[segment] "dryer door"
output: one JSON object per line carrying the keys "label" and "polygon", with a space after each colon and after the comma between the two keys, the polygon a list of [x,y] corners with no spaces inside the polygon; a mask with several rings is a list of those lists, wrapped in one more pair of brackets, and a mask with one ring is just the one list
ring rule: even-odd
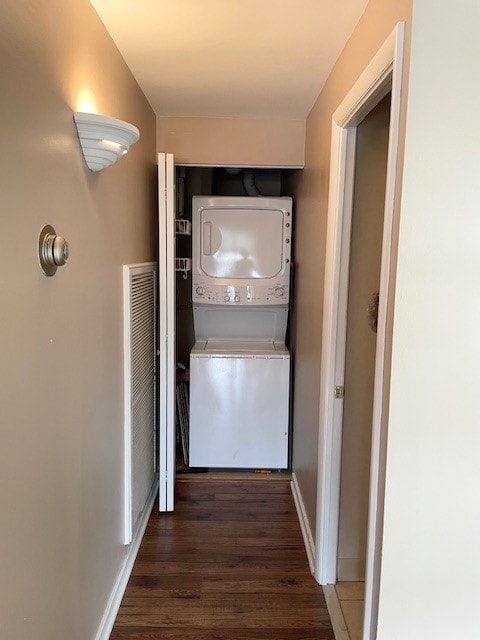
{"label": "dryer door", "polygon": [[239,279],[272,278],[281,273],[283,266],[283,211],[276,209],[220,208],[211,207],[200,212],[200,270],[206,275],[214,278]]}

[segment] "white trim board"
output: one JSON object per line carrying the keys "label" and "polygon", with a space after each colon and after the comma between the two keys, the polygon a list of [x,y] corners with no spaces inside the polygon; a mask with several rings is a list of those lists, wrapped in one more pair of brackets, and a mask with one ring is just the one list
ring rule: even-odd
{"label": "white trim board", "polygon": [[295,472],[292,472],[292,480],[290,484],[293,497],[305,546],[306,553],[311,573],[314,574],[315,556],[315,546],[313,537],[303,501]]}
{"label": "white trim board", "polygon": [[335,587],[334,585],[324,585],[323,590],[326,604],[332,626],[334,632],[335,640],[350,640],[350,637]]}
{"label": "white trim board", "polygon": [[109,640],[131,573],[148,523],[158,490],[158,479],[153,486],[148,500],[140,520],[139,526],[136,534],[130,546],[128,551],[113,587],[96,634],[94,640]]}
{"label": "white trim board", "polygon": [[404,37],[404,23],[399,23],[355,83],[332,117],[331,157],[328,212],[320,391],[318,468],[315,577],[321,585],[335,584],[337,567],[338,523],[339,511],[343,401],[334,397],[335,386],[344,386],[345,317],[346,312],[349,233],[352,211],[353,172],[352,164],[356,135],[356,127],[370,110],[391,90],[390,126],[380,284],[380,295],[373,413],[369,513],[367,553],[364,638],[370,640],[376,637],[376,627],[381,555],[381,525],[383,518],[384,454],[382,448],[385,442],[382,419],[385,367],[385,353],[387,301],[389,297],[391,248],[401,99]]}
{"label": "white trim board", "polygon": [[196,168],[194,167],[213,168],[225,168],[248,169],[271,169],[300,170],[305,168],[305,164],[299,165],[279,165],[257,164],[223,164],[201,163],[196,163],[177,161],[174,166],[183,167],[189,167]]}

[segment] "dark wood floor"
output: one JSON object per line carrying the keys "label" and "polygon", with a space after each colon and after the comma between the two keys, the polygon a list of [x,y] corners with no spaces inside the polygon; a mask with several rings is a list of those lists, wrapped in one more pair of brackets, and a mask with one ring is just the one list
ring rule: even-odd
{"label": "dark wood floor", "polygon": [[207,481],[177,481],[176,510],[173,514],[159,514],[155,508],[150,519],[110,640],[335,640],[322,592],[310,573],[288,480],[226,481],[217,480]]}

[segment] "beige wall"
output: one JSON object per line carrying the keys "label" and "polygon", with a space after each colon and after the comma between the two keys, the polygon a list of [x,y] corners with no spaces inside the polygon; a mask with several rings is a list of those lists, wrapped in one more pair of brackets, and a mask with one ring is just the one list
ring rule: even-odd
{"label": "beige wall", "polygon": [[[2,133],[0,164],[1,365],[0,374],[0,500],[1,508],[0,635],[7,640],[88,640],[94,637],[127,550],[122,544],[123,437],[122,432],[122,263],[148,261],[154,257],[155,219],[155,117],[88,0],[31,0],[27,1],[3,0],[0,11],[0,118]],[[95,100],[98,111],[133,122],[141,130],[141,139],[119,163],[95,175],[85,167],[72,117],[81,94]],[[44,277],[36,256],[39,230],[48,222],[70,242],[71,260],[54,278]]]}
{"label": "beige wall", "polygon": [[304,166],[305,120],[285,119],[268,119],[185,117],[158,117],[157,122],[157,151],[174,153],[176,164],[195,164],[255,166]]}
{"label": "beige wall", "polygon": [[402,199],[400,219],[389,420],[382,575],[380,589],[378,640],[439,640],[480,638],[479,596],[480,532],[479,488],[480,484],[480,405],[478,400],[480,373],[480,306],[479,285],[480,263],[479,166],[480,132],[476,124],[480,106],[480,86],[472,79],[478,77],[480,8],[477,0],[460,0],[452,4],[424,0],[414,2],[411,60]]}
{"label": "beige wall", "polygon": [[295,359],[295,380],[293,464],[304,502],[310,527],[314,533],[315,527],[317,490],[319,397],[325,251],[330,154],[331,121],[332,115],[363,70],[399,21],[407,21],[407,52],[411,10],[411,0],[371,0],[329,77],[307,120],[305,158],[305,171],[299,172],[295,195],[296,207],[296,292],[294,349]]}
{"label": "beige wall", "polygon": [[379,291],[389,131],[390,109],[390,93],[370,112],[357,128],[353,209],[350,252],[345,369],[345,395],[343,406],[342,454],[337,576],[339,580],[363,580],[365,576],[366,547],[374,383],[376,344],[376,334],[370,326],[367,310],[374,294]]}

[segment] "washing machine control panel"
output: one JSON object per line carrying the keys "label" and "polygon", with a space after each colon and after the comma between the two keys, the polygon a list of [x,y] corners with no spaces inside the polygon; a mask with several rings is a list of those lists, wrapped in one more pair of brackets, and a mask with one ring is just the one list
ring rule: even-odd
{"label": "washing machine control panel", "polygon": [[289,300],[289,285],[281,281],[258,285],[228,284],[211,285],[200,279],[194,279],[192,289],[192,300],[194,303],[239,306],[246,305],[250,306],[287,304]]}

